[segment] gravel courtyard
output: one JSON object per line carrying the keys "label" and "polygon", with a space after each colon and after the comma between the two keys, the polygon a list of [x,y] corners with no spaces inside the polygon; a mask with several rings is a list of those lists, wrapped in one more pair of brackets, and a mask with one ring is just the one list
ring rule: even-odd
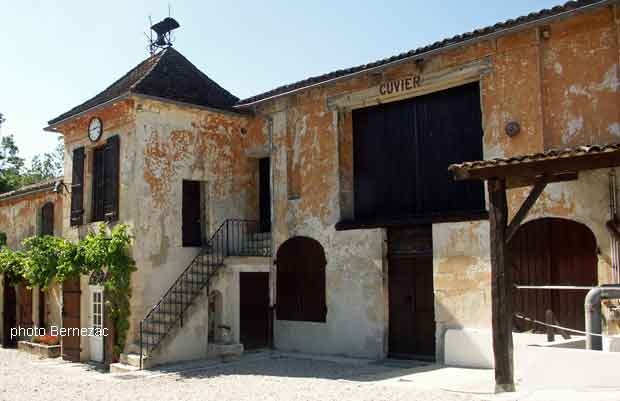
{"label": "gravel courtyard", "polygon": [[226,363],[212,361],[184,364],[167,370],[147,371],[124,374],[109,374],[100,372],[95,367],[84,364],[74,364],[58,360],[41,360],[19,351],[0,348],[0,400],[39,400],[69,401],[78,400],[190,400],[244,401],[250,400],[301,401],[319,400],[324,401],[384,401],[401,400],[424,401],[620,401],[620,390],[611,390],[607,392],[543,391],[492,395],[492,371],[442,367],[437,365],[421,366],[407,362],[391,361],[379,363],[362,363],[351,360],[327,360],[305,359],[301,356],[269,352],[248,354],[238,361]]}
{"label": "gravel courtyard", "polygon": [[365,365],[301,359],[292,357],[273,355],[269,353],[250,355],[237,362],[212,364],[209,368],[204,365],[191,364],[184,366],[184,371],[173,373],[164,371],[133,374],[104,374],[87,365],[67,363],[59,360],[39,360],[16,350],[0,349],[0,400],[49,400],[60,401],[83,400],[236,400],[322,400],[392,400],[447,401],[478,400],[475,396],[421,388],[383,383],[398,377],[406,368],[375,364]]}

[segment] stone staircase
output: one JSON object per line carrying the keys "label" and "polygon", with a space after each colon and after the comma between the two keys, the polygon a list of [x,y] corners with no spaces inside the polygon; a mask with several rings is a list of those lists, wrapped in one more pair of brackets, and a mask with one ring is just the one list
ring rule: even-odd
{"label": "stone staircase", "polygon": [[[122,354],[119,363],[110,366],[110,372],[116,373],[129,372],[161,364],[161,360],[168,362],[165,357],[157,361],[152,358],[153,352],[165,353],[160,345],[164,339],[166,343],[192,341],[191,337],[184,339],[184,332],[191,331],[196,322],[204,323],[208,319],[206,307],[210,288],[213,280],[224,266],[225,259],[231,256],[240,257],[271,256],[271,234],[258,232],[258,222],[243,220],[226,220],[215,233],[200,253],[181,274],[161,299],[148,313],[140,324],[140,338],[138,342],[127,346],[126,353]],[[207,345],[206,357],[229,359],[239,355],[243,352],[243,346],[239,344],[216,344]]]}

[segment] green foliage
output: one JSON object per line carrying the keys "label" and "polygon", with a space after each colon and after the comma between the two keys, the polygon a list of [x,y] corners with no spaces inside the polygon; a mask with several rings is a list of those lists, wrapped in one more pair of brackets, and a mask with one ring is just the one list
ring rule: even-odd
{"label": "green foliage", "polygon": [[25,255],[21,252],[13,251],[5,246],[0,249],[0,273],[3,273],[11,284],[16,284],[21,280],[25,267]]}
{"label": "green foliage", "polygon": [[114,322],[116,330],[114,349],[116,355],[120,354],[125,345],[129,323],[131,288],[131,275],[136,269],[135,262],[129,252],[132,239],[127,225],[117,225],[111,230],[104,224],[100,224],[94,232],[88,233],[86,237],[77,243],[73,243],[64,239],[52,236],[30,237],[23,242],[24,252],[13,251],[6,247],[0,248],[0,273],[5,273],[14,281],[24,280],[32,287],[36,286],[47,289],[54,279],[61,283],[68,279],[78,277],[82,274],[89,275],[94,273],[104,274],[106,278],[104,282],[107,296],[106,305],[110,318]]}

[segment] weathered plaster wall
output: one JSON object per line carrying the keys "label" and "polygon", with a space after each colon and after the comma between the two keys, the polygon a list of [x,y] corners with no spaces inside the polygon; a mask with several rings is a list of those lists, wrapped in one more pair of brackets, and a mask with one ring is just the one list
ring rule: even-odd
{"label": "weathered plaster wall", "polygon": [[140,268],[134,277],[134,289],[132,303],[132,334],[137,335],[137,324],[151,306],[155,304],[196,255],[199,249],[182,247],[182,183],[184,179],[204,182],[205,214],[205,225],[202,232],[207,238],[228,218],[256,219],[258,208],[257,189],[258,181],[258,157],[268,156],[267,130],[260,120],[252,121],[243,115],[226,112],[220,112],[139,98],[136,109],[136,135],[138,139],[135,145],[136,173],[133,179],[134,199],[138,200],[132,209],[135,237],[134,256]]}
{"label": "weathered plaster wall", "polygon": [[[620,103],[618,89],[619,34],[615,8],[606,7],[549,25],[451,50],[426,58],[423,63],[404,63],[387,69],[320,86],[258,105],[258,114],[271,117],[273,133],[274,251],[288,238],[298,234],[313,237],[323,244],[328,259],[327,276],[328,322],[324,324],[276,322],[275,331],[276,346],[304,351],[376,356],[385,350],[387,314],[382,230],[335,232],[334,223],[353,217],[353,165],[351,112],[349,107],[331,108],[329,100],[359,93],[382,82],[414,74],[427,76],[478,61],[488,62],[489,66],[479,76],[484,135],[483,157],[488,158],[538,152],[553,147],[617,141],[619,137]],[[439,338],[444,327],[488,327],[490,323],[490,280],[488,222],[436,223],[433,228],[437,332]],[[604,224],[608,217],[607,171],[581,174],[578,182],[549,185],[529,218],[550,216],[570,218],[586,224],[594,233],[601,249],[599,275],[601,283],[609,280],[610,243]],[[529,189],[510,191],[510,210],[514,212]],[[504,133],[506,122],[518,121],[522,132],[512,139]]]}

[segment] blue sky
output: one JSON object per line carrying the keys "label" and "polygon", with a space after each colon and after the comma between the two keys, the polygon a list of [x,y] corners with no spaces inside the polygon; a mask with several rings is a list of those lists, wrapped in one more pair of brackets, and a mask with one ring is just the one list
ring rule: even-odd
{"label": "blue sky", "polygon": [[96,94],[148,56],[144,32],[148,32],[148,15],[156,22],[167,15],[170,2],[173,17],[180,22],[181,28],[176,31],[175,47],[210,77],[237,96],[243,98],[307,77],[376,60],[431,43],[438,40],[561,3],[561,0],[516,0],[501,3],[496,0],[376,1],[247,1],[189,1],[171,0],[127,1],[58,1],[0,0],[2,51],[0,57],[0,111],[8,118],[1,134],[13,133],[23,155],[29,159],[36,154],[51,150],[55,143],[55,134],[42,131],[47,121]]}

